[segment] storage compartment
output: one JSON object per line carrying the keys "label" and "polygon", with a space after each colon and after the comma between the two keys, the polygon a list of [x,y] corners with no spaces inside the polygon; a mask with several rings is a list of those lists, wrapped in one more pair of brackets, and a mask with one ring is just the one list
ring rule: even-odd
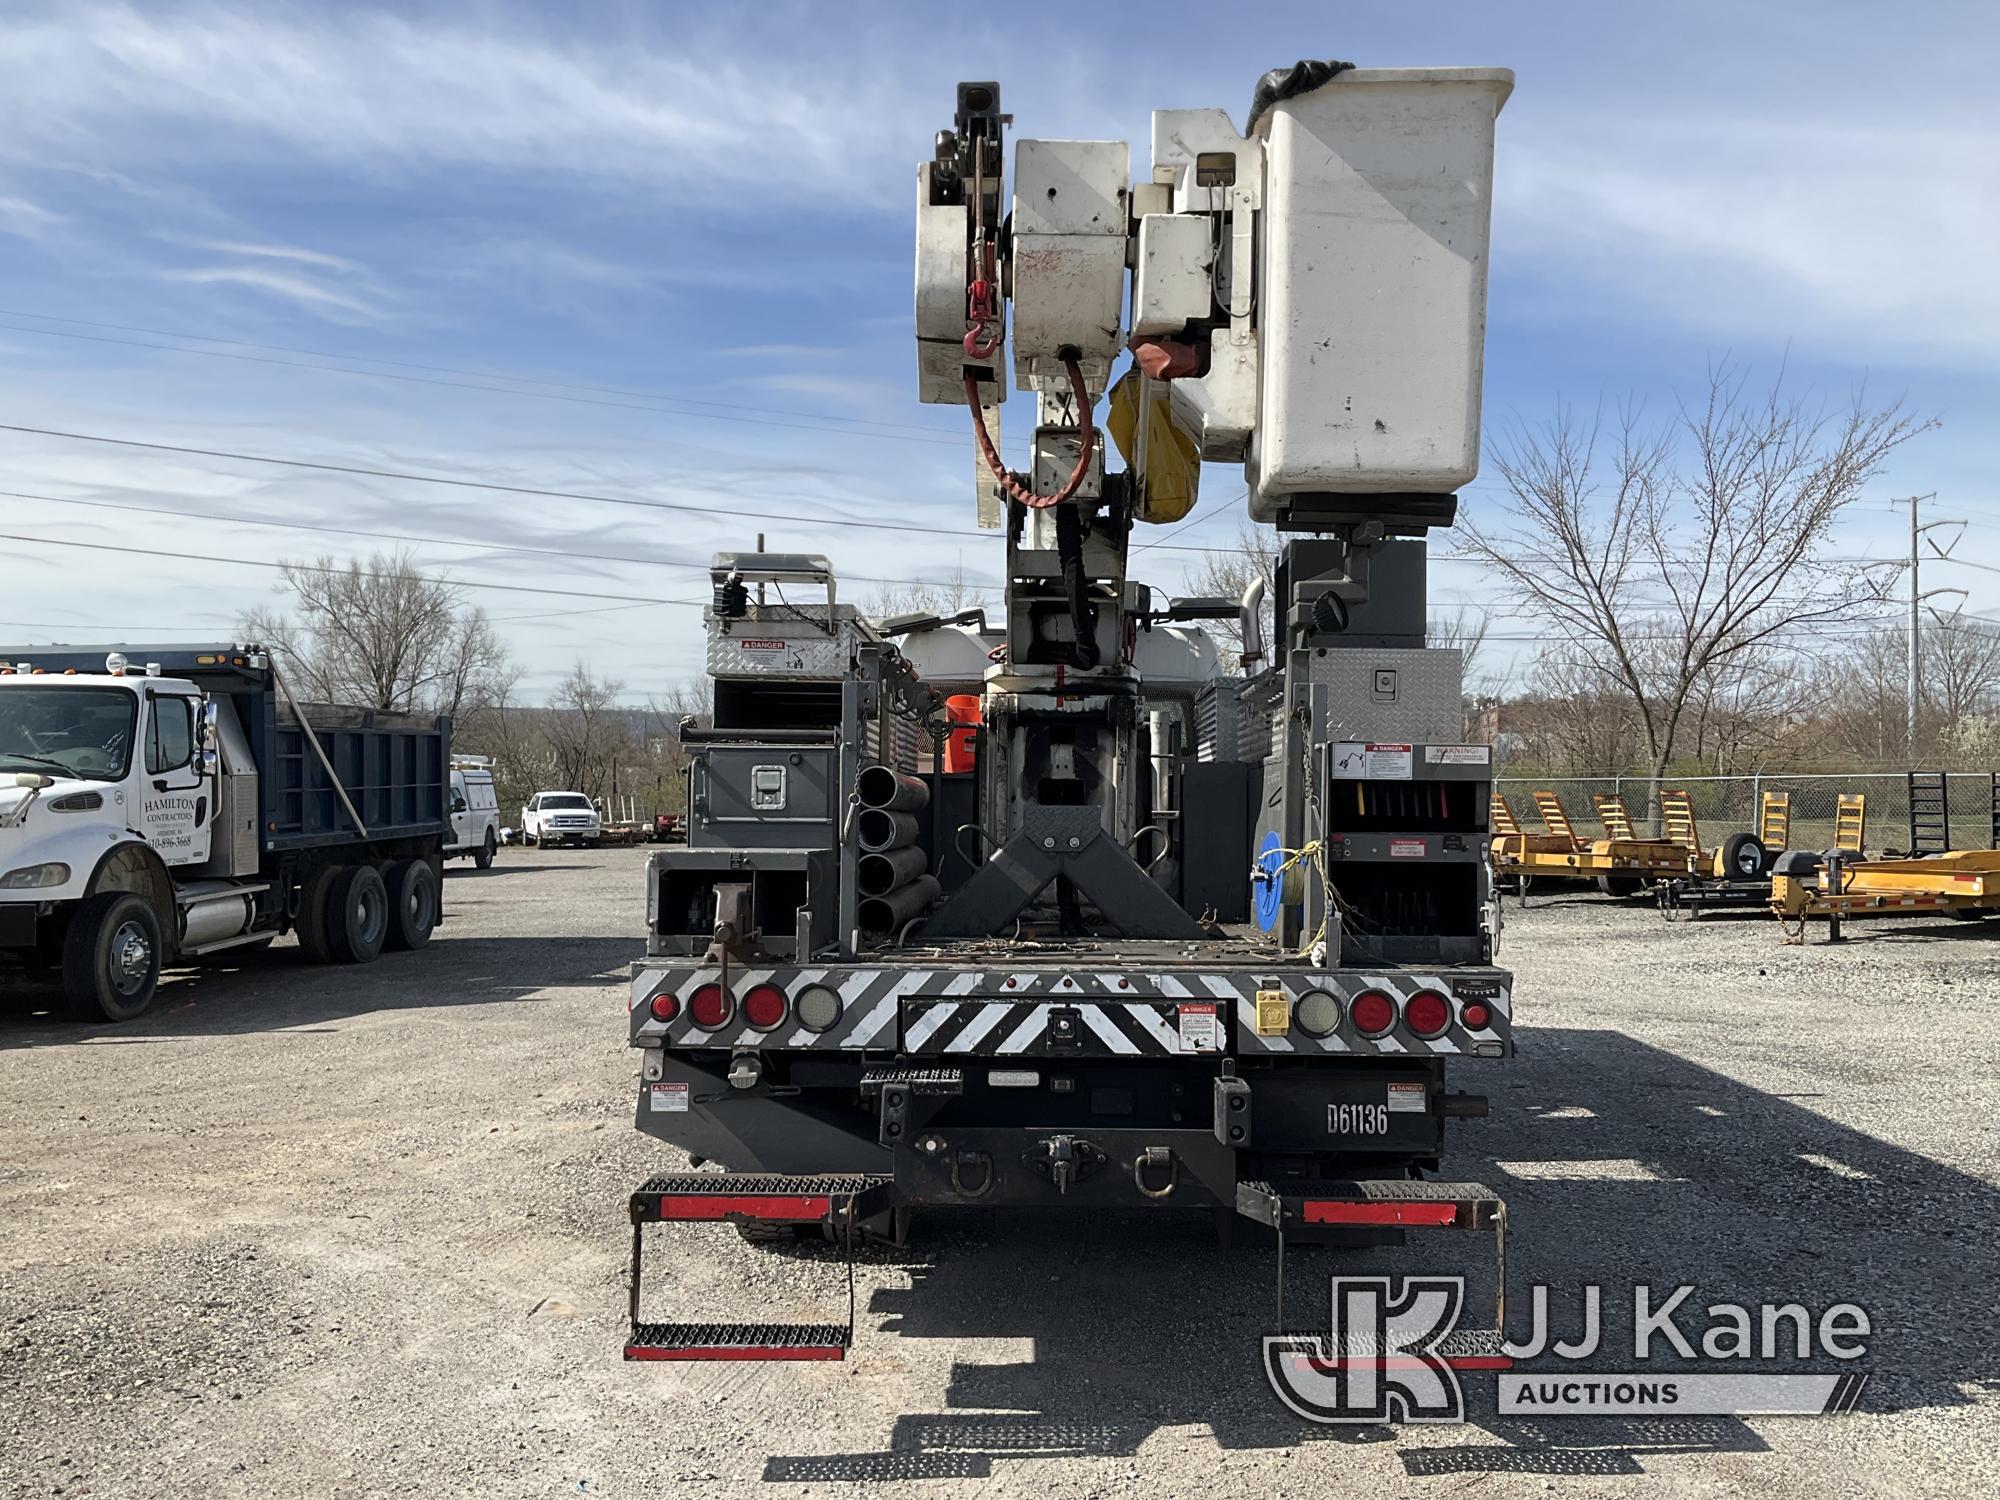
{"label": "storage compartment", "polygon": [[1261,423],[1253,460],[1252,514],[1273,520],[1291,493],[1450,492],[1477,474],[1494,125],[1514,79],[1505,69],[1350,70],[1319,89],[1273,106],[1257,125],[1266,150],[1263,253],[1260,286]]}

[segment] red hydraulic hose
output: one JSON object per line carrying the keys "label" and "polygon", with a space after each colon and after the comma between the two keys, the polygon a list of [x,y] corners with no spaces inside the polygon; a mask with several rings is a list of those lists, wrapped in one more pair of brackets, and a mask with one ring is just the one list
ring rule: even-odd
{"label": "red hydraulic hose", "polygon": [[1031,509],[1047,509],[1070,499],[1081,485],[1089,470],[1097,438],[1091,411],[1091,400],[1078,361],[1066,358],[1063,363],[1070,378],[1079,414],[1081,450],[1076,466],[1060,488],[1052,494],[1038,494],[1019,482],[1005,467],[986,428],[976,378],[968,373],[964,380],[964,388],[980,452],[1003,492],[1016,502]]}

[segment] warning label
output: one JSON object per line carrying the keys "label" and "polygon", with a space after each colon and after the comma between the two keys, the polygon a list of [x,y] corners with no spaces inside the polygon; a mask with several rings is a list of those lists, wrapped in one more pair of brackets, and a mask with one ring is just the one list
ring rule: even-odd
{"label": "warning label", "polygon": [[739,642],[739,649],[748,652],[782,652],[787,649],[788,642],[780,640],[745,638]]}
{"label": "warning label", "polygon": [[1388,780],[1413,780],[1414,747],[1409,744],[1384,744],[1357,742],[1336,742],[1334,756],[1334,776],[1339,779]]}
{"label": "warning label", "polygon": [[1466,765],[1490,765],[1491,755],[1490,747],[1483,745],[1431,745],[1425,747],[1425,759],[1427,764]]}
{"label": "warning label", "polygon": [[684,1113],[689,1111],[690,1087],[687,1083],[657,1083],[649,1086],[650,1107],[653,1112],[667,1112]]}
{"label": "warning label", "polygon": [[1183,1052],[1216,1052],[1221,1050],[1221,1025],[1218,1006],[1214,1004],[1183,1004],[1178,1009],[1179,1050]]}
{"label": "warning label", "polygon": [[1420,1082],[1392,1082],[1387,1085],[1387,1110],[1392,1113],[1424,1113],[1426,1109],[1425,1085]]}
{"label": "warning label", "polygon": [[1400,837],[1391,837],[1388,842],[1388,855],[1392,858],[1426,858],[1427,848],[1426,841],[1422,838]]}

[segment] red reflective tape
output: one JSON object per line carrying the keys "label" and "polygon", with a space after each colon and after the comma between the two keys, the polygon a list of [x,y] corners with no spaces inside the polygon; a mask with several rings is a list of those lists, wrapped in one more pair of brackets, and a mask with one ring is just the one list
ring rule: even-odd
{"label": "red reflective tape", "polygon": [[1303,1221],[1310,1224],[1391,1225],[1412,1227],[1449,1226],[1457,1221],[1459,1205],[1448,1202],[1386,1202],[1339,1200],[1306,1200],[1302,1208]]}
{"label": "red reflective tape", "polygon": [[824,1346],[702,1346],[683,1348],[665,1348],[627,1345],[624,1358],[633,1361],[662,1361],[839,1360],[845,1356],[843,1348]]}
{"label": "red reflective tape", "polygon": [[804,1196],[737,1194],[667,1194],[659,1198],[657,1214],[660,1221],[718,1221],[740,1216],[758,1220],[816,1222],[826,1217],[832,1208],[829,1195]]}

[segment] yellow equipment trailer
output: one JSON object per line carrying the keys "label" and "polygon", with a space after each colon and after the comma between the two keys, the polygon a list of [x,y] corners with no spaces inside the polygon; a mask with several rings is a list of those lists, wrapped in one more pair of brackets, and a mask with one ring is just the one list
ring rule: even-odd
{"label": "yellow equipment trailer", "polygon": [[[1494,794],[1492,851],[1495,876],[1513,876],[1523,897],[1532,878],[1592,879],[1608,894],[1624,897],[1638,895],[1649,882],[1690,871],[1693,851],[1674,831],[1674,818],[1669,814],[1669,837],[1657,839],[1633,837],[1629,815],[1618,798],[1599,798],[1597,806],[1607,837],[1587,842],[1580,838],[1558,794],[1546,789],[1533,792],[1533,800],[1547,832],[1542,834],[1525,833],[1501,794]],[[1662,793],[1663,807],[1671,795],[1685,799],[1685,793]],[[1686,827],[1693,829],[1690,812]]]}

